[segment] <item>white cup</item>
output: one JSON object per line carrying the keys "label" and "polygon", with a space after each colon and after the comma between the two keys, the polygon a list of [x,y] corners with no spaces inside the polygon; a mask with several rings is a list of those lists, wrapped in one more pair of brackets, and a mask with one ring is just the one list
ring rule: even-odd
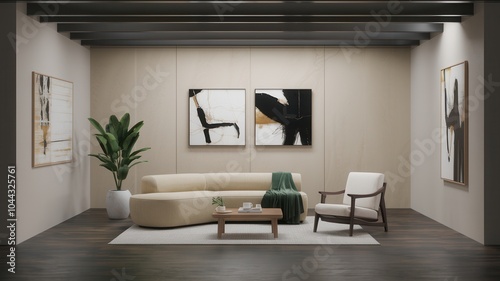
{"label": "white cup", "polygon": [[253,204],[250,202],[244,202],[243,204],[243,208],[248,209],[252,208]]}

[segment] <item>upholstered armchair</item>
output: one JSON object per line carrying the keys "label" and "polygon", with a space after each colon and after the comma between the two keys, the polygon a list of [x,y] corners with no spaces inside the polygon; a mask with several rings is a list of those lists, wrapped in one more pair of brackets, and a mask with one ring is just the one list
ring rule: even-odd
{"label": "upholstered armchair", "polygon": [[[353,228],[354,224],[379,226],[384,226],[386,233],[388,229],[385,204],[384,198],[386,187],[384,180],[384,175],[380,173],[356,172],[351,172],[348,176],[345,190],[334,192],[326,192],[320,191],[322,201],[315,206],[315,213],[314,232],[318,231],[317,230],[319,219],[323,221],[329,222],[349,224],[350,226],[349,235],[353,236]],[[331,204],[325,203],[327,195],[343,195],[343,200],[341,204]]]}

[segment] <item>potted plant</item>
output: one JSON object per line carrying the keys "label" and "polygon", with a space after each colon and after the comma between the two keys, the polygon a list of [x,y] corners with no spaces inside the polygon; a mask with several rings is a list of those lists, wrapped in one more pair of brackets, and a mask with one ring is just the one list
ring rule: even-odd
{"label": "potted plant", "polygon": [[130,212],[129,201],[131,194],[129,190],[122,190],[122,182],[127,178],[130,168],[136,165],[148,161],[138,161],[141,157],[140,153],[149,149],[148,147],[133,151],[133,148],[139,137],[139,132],[144,123],[140,121],[129,129],[130,120],[130,116],[127,112],[119,121],[115,115],[109,116],[109,123],[102,127],[94,118],[88,118],[92,126],[96,128],[98,132],[95,136],[101,148],[102,152],[97,154],[88,154],[98,159],[102,162],[100,165],[108,170],[112,173],[116,189],[108,191],[106,199],[106,207],[109,219],[123,219],[128,217]]}
{"label": "potted plant", "polygon": [[212,205],[215,205],[216,207],[216,212],[222,212],[226,211],[226,210],[223,199],[223,198],[219,196],[217,197],[213,197],[212,200]]}

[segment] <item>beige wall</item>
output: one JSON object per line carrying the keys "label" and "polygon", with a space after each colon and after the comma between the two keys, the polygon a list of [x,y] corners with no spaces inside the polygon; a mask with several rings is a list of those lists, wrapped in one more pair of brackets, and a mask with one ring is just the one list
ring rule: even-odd
{"label": "beige wall", "polygon": [[[60,34],[56,30],[55,24],[42,24],[25,15],[26,4],[17,4],[17,65],[16,132],[17,144],[16,148],[17,178],[18,187],[17,192],[17,216],[18,220],[17,235],[17,244],[90,208],[90,162],[87,155],[90,151],[89,134],[89,125],[86,119],[90,113],[90,51]],[[32,75],[33,71],[73,82],[74,87],[73,132],[74,130],[73,155],[74,161],[70,164],[64,164],[35,168],[31,167],[32,139]]]}
{"label": "beige wall", "polygon": [[[479,242],[484,243],[484,99],[484,13],[482,5],[476,4],[475,15],[460,24],[445,24],[443,33],[426,42],[412,50],[411,57],[411,126],[412,146],[411,150],[413,171],[411,179],[411,208]],[[440,143],[435,141],[436,130],[440,128],[439,74],[442,69],[456,64],[468,60],[469,70],[469,165],[469,185],[463,186],[444,182],[440,177]]]}
{"label": "beige wall", "polygon": [[[151,162],[135,167],[127,184],[132,193],[138,193],[140,178],[146,174],[167,173],[240,171],[253,172],[291,171],[301,173],[303,180],[303,190],[309,194],[311,207],[319,201],[318,190],[338,190],[343,188],[349,170],[378,171],[388,174],[389,188],[387,203],[389,207],[409,207],[410,177],[394,180],[392,176],[397,174],[400,157],[408,158],[410,133],[410,50],[406,48],[253,48],[92,48],[91,53],[91,115],[100,120],[112,114],[120,115],[129,110],[134,119],[145,121],[139,146],[152,146],[143,156]],[[253,93],[256,88],[298,88],[313,89],[313,145],[309,147],[274,147],[254,145],[254,104]],[[242,147],[188,147],[188,92],[189,88],[237,88],[246,90],[246,145]],[[114,186],[110,175],[92,159],[91,169],[92,207],[103,207],[106,191]],[[144,83],[150,75],[156,83]],[[157,74],[151,76],[152,68]],[[140,88],[149,88],[143,93]]]}
{"label": "beige wall", "polygon": [[410,101],[408,91],[410,84],[410,63],[409,50],[405,48],[377,48],[358,50],[347,50],[337,49],[327,49],[326,67],[325,124],[325,181],[328,190],[332,186],[341,187],[346,181],[349,171],[372,171],[385,173],[387,185],[386,201],[389,207],[398,208],[410,207],[410,175],[399,175],[402,168],[401,159],[408,159],[410,144]]}

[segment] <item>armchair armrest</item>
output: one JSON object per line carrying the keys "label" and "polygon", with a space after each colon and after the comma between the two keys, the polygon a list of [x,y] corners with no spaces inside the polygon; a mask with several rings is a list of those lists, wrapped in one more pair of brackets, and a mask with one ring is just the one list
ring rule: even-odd
{"label": "armchair armrest", "polygon": [[344,194],[345,192],[345,190],[341,190],[341,191],[330,192],[324,191],[319,191],[319,192],[321,195],[321,203],[325,203],[326,201],[326,196],[329,195],[337,195]]}
{"label": "armchair armrest", "polygon": [[382,201],[380,202],[383,202],[383,198],[385,191],[386,187],[386,183],[384,182],[382,187],[380,188],[376,191],[372,193],[368,194],[346,194],[351,197],[351,221],[354,217],[355,203],[355,201],[357,198],[362,198],[371,197],[375,196],[379,194],[382,194]]}
{"label": "armchair armrest", "polygon": [[372,193],[368,194],[346,194],[349,196],[354,199],[358,198],[362,198],[371,197],[375,196],[385,191],[386,187],[386,183],[384,183],[383,186],[376,191]]}

